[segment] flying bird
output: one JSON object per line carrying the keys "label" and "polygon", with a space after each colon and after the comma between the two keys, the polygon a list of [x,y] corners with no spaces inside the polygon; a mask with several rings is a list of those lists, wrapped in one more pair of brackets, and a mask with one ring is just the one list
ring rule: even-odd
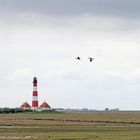
{"label": "flying bird", "polygon": [[90,57],[88,58],[91,63],[94,59],[95,58]]}
{"label": "flying bird", "polygon": [[81,60],[81,58],[79,57],[77,57],[74,59]]}

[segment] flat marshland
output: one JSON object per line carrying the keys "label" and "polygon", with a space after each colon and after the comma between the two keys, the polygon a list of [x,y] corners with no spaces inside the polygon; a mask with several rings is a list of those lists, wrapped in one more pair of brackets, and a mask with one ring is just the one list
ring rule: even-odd
{"label": "flat marshland", "polygon": [[47,113],[41,112],[35,112],[31,113],[27,113],[7,114],[1,114],[0,117],[0,139],[4,140],[5,139],[14,139],[19,140],[23,139],[30,140],[36,139],[37,140],[140,140],[140,112],[85,112],[63,113],[53,113],[45,112]]}

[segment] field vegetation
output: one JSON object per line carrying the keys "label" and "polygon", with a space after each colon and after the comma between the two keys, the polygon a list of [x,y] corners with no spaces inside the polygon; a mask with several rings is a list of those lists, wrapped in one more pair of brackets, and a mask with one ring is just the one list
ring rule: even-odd
{"label": "field vegetation", "polygon": [[25,113],[4,114],[0,114],[0,139],[17,139],[15,140],[21,139],[34,140],[32,139],[41,140],[139,140],[140,138],[140,112],[90,112],[82,113],[84,112],[66,113],[61,113],[37,112],[39,113],[31,112],[27,112]]}

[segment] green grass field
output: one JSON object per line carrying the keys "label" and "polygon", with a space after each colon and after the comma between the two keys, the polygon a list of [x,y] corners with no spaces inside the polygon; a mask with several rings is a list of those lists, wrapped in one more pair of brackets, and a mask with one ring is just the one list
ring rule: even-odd
{"label": "green grass field", "polygon": [[140,112],[102,112],[82,113],[78,113],[80,112],[74,113],[48,113],[50,112],[44,113],[39,112],[37,113],[29,113],[7,114],[1,114],[0,117],[0,139],[4,140],[5,139],[14,139],[19,140],[24,139],[31,140],[35,139],[40,140],[140,140]]}

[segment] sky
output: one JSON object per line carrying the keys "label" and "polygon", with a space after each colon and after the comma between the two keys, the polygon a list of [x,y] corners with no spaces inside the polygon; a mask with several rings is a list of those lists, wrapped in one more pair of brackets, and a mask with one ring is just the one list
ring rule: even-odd
{"label": "sky", "polygon": [[[39,103],[40,105],[45,99],[52,108],[82,108],[97,109],[101,110],[107,108],[118,108],[121,110],[140,110],[140,38],[140,0],[56,0],[0,0],[0,83],[0,107],[19,107],[25,100],[31,104],[32,98],[32,82],[35,75],[38,79],[38,85]],[[87,58],[92,57],[95,59],[91,64]],[[81,62],[75,59],[76,56],[81,56]]]}

